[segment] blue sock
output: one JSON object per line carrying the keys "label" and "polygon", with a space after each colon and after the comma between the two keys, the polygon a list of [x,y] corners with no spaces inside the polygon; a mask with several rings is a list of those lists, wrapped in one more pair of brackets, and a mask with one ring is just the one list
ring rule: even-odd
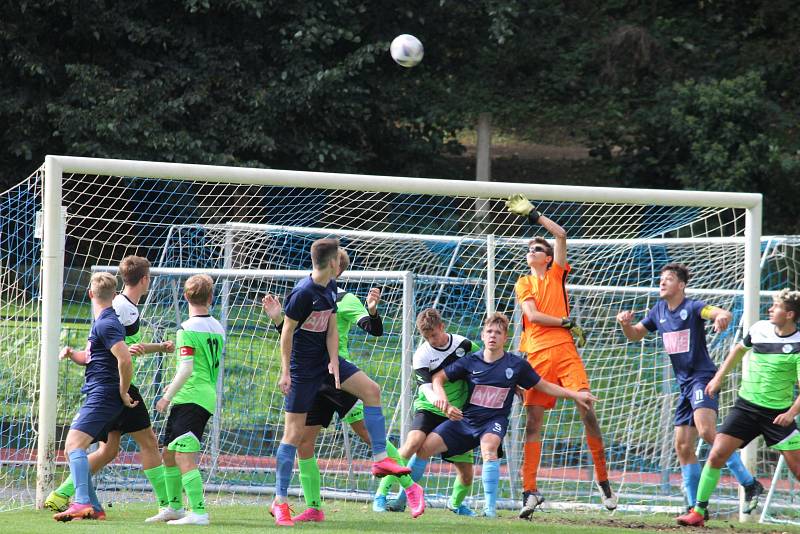
{"label": "blue sock", "polygon": [[89,469],[89,465],[87,453],[85,449],[74,449],[68,453],[70,470],[75,488],[74,501],[81,504],[89,504],[90,500],[88,488]]}
{"label": "blue sock", "polygon": [[699,463],[681,465],[681,470],[683,482],[683,488],[685,489],[688,506],[695,506],[698,487],[701,474],[701,467]]}
{"label": "blue sock", "polygon": [[483,461],[482,480],[485,497],[485,502],[484,509],[494,511],[496,508],[497,493],[499,478],[499,470],[500,464],[499,460]]}
{"label": "blue sock", "polygon": [[[424,460],[419,458],[415,455],[413,455],[406,464],[411,470],[410,476],[414,482],[416,482],[421,479],[430,460]],[[407,500],[404,488],[397,495],[396,502],[399,504],[405,504]]]}
{"label": "blue sock", "polygon": [[284,497],[288,497],[288,488],[291,480],[297,447],[281,442],[279,445],[276,456],[276,496]]}
{"label": "blue sock", "polygon": [[95,512],[100,512],[104,510],[97,495],[91,475],[88,478],[88,490],[90,503],[91,503]]}
{"label": "blue sock", "polygon": [[363,412],[364,414],[364,423],[369,434],[372,445],[372,454],[375,456],[386,453],[386,442],[385,419],[380,406],[364,406]]}
{"label": "blue sock", "polygon": [[753,484],[754,478],[743,464],[739,452],[735,451],[731,456],[726,463],[727,466],[736,478],[740,485],[747,486]]}

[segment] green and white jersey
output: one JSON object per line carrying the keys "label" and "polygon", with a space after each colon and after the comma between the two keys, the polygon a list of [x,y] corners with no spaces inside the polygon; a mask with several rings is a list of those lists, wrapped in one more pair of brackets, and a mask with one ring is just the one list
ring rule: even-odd
{"label": "green and white jersey", "polygon": [[[414,403],[414,409],[428,411],[444,417],[444,413],[431,403],[425,394],[424,389],[432,390],[432,375],[462,357],[480,349],[480,347],[464,337],[456,334],[449,334],[449,342],[445,347],[437,348],[425,341],[415,352],[413,358],[413,367],[417,379],[418,393]],[[451,382],[444,382],[444,388],[450,405],[460,408],[465,404],[468,394],[468,384],[462,380]]]}
{"label": "green and white jersey", "polygon": [[791,406],[795,399],[794,390],[800,376],[800,332],[796,331],[789,336],[781,337],[775,331],[775,326],[765,319],[754,324],[741,343],[751,350],[749,362],[743,375],[739,395],[746,400],[763,407],[775,409],[785,409]]}
{"label": "green and white jersey", "polygon": [[349,351],[348,347],[350,330],[361,318],[368,317],[369,313],[361,301],[354,295],[339,288],[337,292],[337,311],[336,315],[339,338],[338,353],[344,358],[349,359]]}
{"label": "green and white jersey", "polygon": [[[125,329],[125,342],[128,347],[134,344],[141,342],[143,336],[140,330],[140,316],[138,307],[125,295],[121,293],[116,295],[112,302],[112,306],[118,319]],[[135,356],[131,355],[133,370],[133,374],[132,385],[137,373],[137,361]]]}
{"label": "green and white jersey", "polygon": [[208,315],[190,317],[187,321],[183,322],[177,333],[178,365],[184,360],[193,360],[193,370],[191,375],[174,397],[173,404],[184,404],[191,403],[198,404],[210,413],[214,413],[216,406],[216,385],[219,369],[219,363],[225,340],[225,334],[222,325],[214,318]]}

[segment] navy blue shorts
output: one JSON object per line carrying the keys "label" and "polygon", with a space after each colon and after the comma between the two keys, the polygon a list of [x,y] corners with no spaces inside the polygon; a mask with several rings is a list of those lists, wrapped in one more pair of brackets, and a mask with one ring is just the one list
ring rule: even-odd
{"label": "navy blue shorts", "polygon": [[691,426],[695,425],[693,417],[694,411],[699,408],[708,408],[718,412],[718,395],[713,398],[709,398],[705,393],[705,387],[715,375],[703,375],[701,376],[693,377],[680,385],[680,393],[674,417],[674,426],[681,426],[687,425]]}
{"label": "navy blue shorts", "polygon": [[465,453],[474,449],[480,446],[481,437],[486,434],[494,434],[498,436],[502,442],[508,427],[508,418],[501,416],[489,420],[480,426],[476,427],[469,424],[464,420],[457,421],[447,420],[434,429],[432,432],[438,434],[443,440],[447,447],[447,451],[441,454],[444,457],[449,457]]}
{"label": "navy blue shorts", "polygon": [[86,433],[96,440],[103,435],[109,426],[116,422],[125,408],[120,397],[118,389],[96,389],[86,394],[84,402],[71,422],[70,428]]}
{"label": "navy blue shorts", "polygon": [[[284,403],[284,411],[292,413],[309,413],[314,405],[315,400],[322,386],[328,379],[327,365],[324,372],[315,377],[303,377],[291,376],[291,385],[289,393],[286,395]],[[339,366],[340,384],[345,382],[349,378],[361,371],[358,367],[339,356]]]}

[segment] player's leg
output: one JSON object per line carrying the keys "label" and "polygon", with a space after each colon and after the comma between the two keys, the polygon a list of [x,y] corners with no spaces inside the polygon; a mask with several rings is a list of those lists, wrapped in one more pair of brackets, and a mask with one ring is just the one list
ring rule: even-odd
{"label": "player's leg", "polygon": [[503,423],[499,421],[493,423],[495,432],[488,432],[483,434],[480,439],[481,454],[483,459],[482,472],[482,480],[484,491],[484,505],[483,516],[493,518],[497,516],[496,508],[497,492],[499,480],[499,470],[500,464],[497,452],[503,438],[498,433],[504,433]]}
{"label": "player's leg", "polygon": [[[537,483],[538,471],[541,462],[542,444],[541,430],[544,420],[545,411],[554,407],[556,402],[555,398],[531,388],[525,391],[524,402],[526,413],[525,440],[523,451],[522,476],[523,488],[522,505],[518,514],[520,518],[529,519],[537,507],[544,503],[544,496],[539,492]],[[542,378],[558,384],[558,377],[551,359],[553,350],[547,349],[527,356],[531,365]]]}
{"label": "player's leg", "polygon": [[782,450],[780,451],[784,458],[789,469],[797,480],[800,481],[800,449],[796,449],[792,450]]}
{"label": "player's leg", "polygon": [[161,461],[164,467],[164,477],[163,481],[168,503],[167,507],[161,508],[157,514],[146,519],[145,523],[161,522],[182,519],[186,514],[183,502],[183,493],[181,473],[176,461],[176,452],[168,448],[169,444],[179,437],[182,429],[180,424],[181,414],[186,408],[184,404],[178,404],[171,407],[161,439],[162,448],[161,455]]}
{"label": "player's leg", "polygon": [[158,504],[160,510],[168,509],[170,501],[166,483],[166,469],[162,461],[157,439],[151,426],[131,433],[131,436],[137,444],[144,473],[153,488]]}
{"label": "player's leg", "polygon": [[678,400],[673,420],[674,428],[674,444],[676,453],[681,469],[682,485],[689,509],[695,506],[697,490],[701,474],[701,467],[696,456],[696,446],[698,434],[691,403],[691,389],[682,386]]}
{"label": "player's leg", "polygon": [[300,480],[303,491],[303,495],[307,508],[300,514],[292,518],[293,521],[306,522],[319,522],[324,520],[324,514],[321,508],[321,477],[315,451],[315,445],[317,437],[323,425],[310,421],[311,413],[309,413],[302,437],[297,449],[299,473]]}
{"label": "player's leg", "polygon": [[458,515],[471,516],[477,515],[464,502],[464,500],[470,492],[472,487],[474,475],[473,458],[473,453],[470,451],[456,457],[447,458],[454,463],[453,464],[457,472],[457,476],[448,504],[448,508]]}
{"label": "player's leg", "polygon": [[171,525],[209,525],[209,516],[205,501],[201,474],[197,465],[197,458],[202,448],[201,442],[206,425],[212,414],[201,406],[193,403],[178,405],[183,407],[180,418],[176,419],[173,428],[177,436],[167,446],[168,450],[175,452],[175,461],[181,473],[181,484],[188,501],[190,510],[183,518],[167,521]]}

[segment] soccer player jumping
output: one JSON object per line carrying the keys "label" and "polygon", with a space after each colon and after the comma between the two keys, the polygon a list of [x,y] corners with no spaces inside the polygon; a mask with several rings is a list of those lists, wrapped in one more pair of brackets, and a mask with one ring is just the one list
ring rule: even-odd
{"label": "soccer player jumping", "polygon": [[[717,369],[708,353],[705,335],[705,320],[712,321],[716,332],[725,331],[731,319],[731,312],[701,301],[686,298],[685,291],[690,275],[688,268],[682,264],[670,263],[662,268],[659,286],[660,300],[637,325],[632,324],[632,311],[623,311],[616,315],[624,334],[630,341],[639,341],[649,332],[657,331],[661,334],[665,350],[669,356],[681,391],[674,418],[675,448],[681,468],[684,489],[690,510],[695,505],[701,470],[695,451],[698,434],[708,444],[714,443],[716,432],[716,421],[719,399],[705,394],[706,387]],[[745,488],[745,513],[749,513],[757,506],[763,487],[747,470],[742,463],[738,453],[733,453],[726,463],[738,481]]]}
{"label": "soccer player jumping", "polygon": [[797,324],[800,314],[800,292],[784,289],[775,296],[769,312],[769,319],[756,322],[741,342],[733,347],[722,365],[705,387],[705,395],[715,398],[729,372],[739,364],[747,351],[751,351],[749,362],[743,372],[738,398],[720,428],[701,474],[697,494],[696,506],[687,513],[677,518],[678,525],[686,526],[704,526],[704,516],[711,495],[718,484],[721,469],[735,452],[761,434],[766,444],[781,453],[794,476],[800,481],[800,435],[794,419],[800,412],[800,397],[795,398],[795,386],[800,378],[800,335]]}
{"label": "soccer player jumping", "polygon": [[[543,379],[573,391],[589,392],[589,381],[582,361],[576,349],[575,335],[579,347],[586,343],[583,332],[570,318],[570,310],[565,286],[567,275],[571,268],[567,261],[567,233],[562,227],[536,210],[533,204],[519,193],[509,198],[506,204],[509,211],[545,228],[556,239],[553,247],[545,238],[537,237],[530,240],[526,259],[532,274],[520,277],[515,286],[516,297],[523,311],[523,333],[518,350],[527,353],[528,362]],[[554,408],[556,399],[548,393],[531,389],[525,393],[526,420],[525,441],[523,457],[523,503],[518,517],[529,518],[536,508],[545,501],[537,488],[537,475],[541,457],[541,431],[545,410]],[[617,507],[618,497],[612,490],[608,479],[602,434],[593,407],[577,404],[586,432],[586,440],[593,459],[596,480],[605,507],[610,511]]]}

